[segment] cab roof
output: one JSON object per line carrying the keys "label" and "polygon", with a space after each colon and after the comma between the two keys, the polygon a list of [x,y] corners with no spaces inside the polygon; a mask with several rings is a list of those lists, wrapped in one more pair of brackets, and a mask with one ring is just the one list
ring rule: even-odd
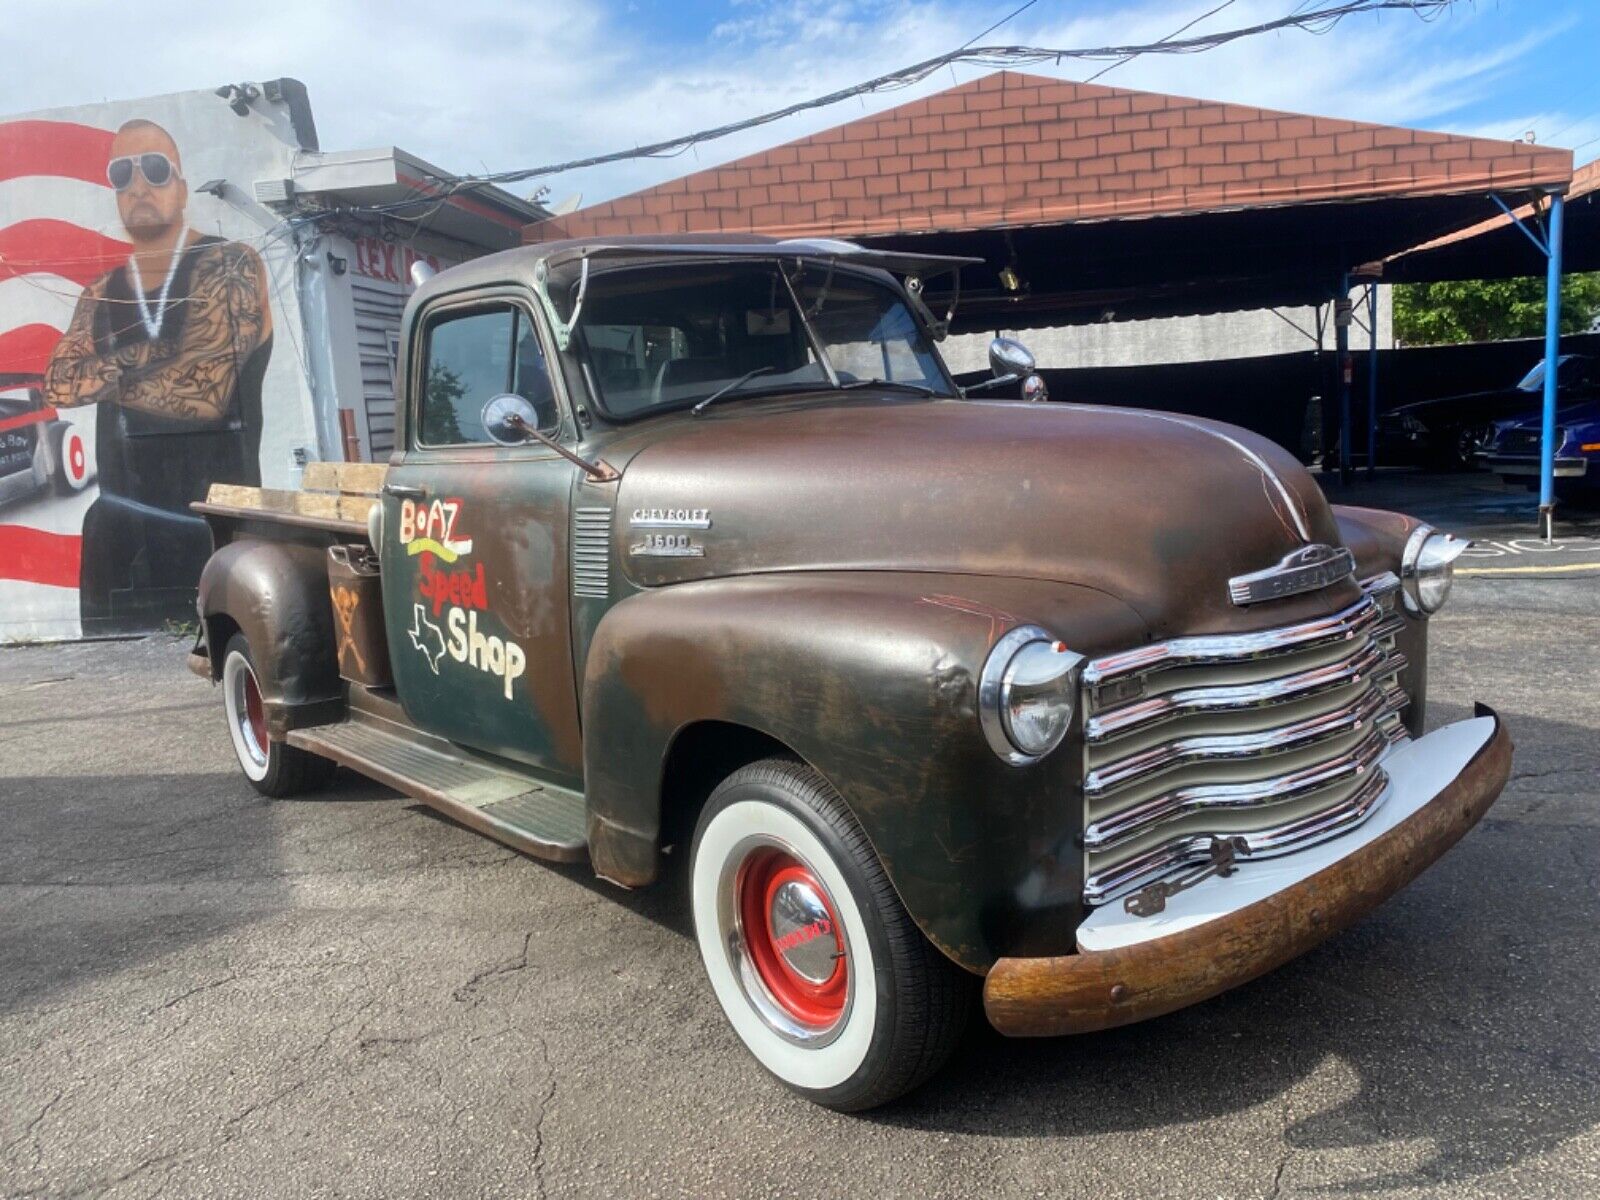
{"label": "cab roof", "polygon": [[984,262],[981,258],[910,253],[869,248],[845,240],[824,238],[779,239],[757,235],[625,236],[566,240],[527,245],[472,260],[450,268],[424,283],[413,298],[417,303],[437,294],[473,287],[510,283],[536,287],[541,266],[553,276],[573,275],[585,260],[615,265],[630,259],[644,262],[677,259],[726,260],[730,258],[773,259],[790,258],[853,263],[903,276],[931,276]]}

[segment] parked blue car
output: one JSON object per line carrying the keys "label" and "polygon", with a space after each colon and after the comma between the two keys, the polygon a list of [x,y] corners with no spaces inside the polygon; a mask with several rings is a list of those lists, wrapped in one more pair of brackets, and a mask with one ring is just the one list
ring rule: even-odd
{"label": "parked blue car", "polygon": [[[1600,493],[1600,401],[1590,401],[1560,410],[1557,415],[1555,473],[1558,493]],[[1496,422],[1482,456],[1486,466],[1499,474],[1506,482],[1524,484],[1534,491],[1539,487],[1542,416],[1531,414],[1518,419]]]}

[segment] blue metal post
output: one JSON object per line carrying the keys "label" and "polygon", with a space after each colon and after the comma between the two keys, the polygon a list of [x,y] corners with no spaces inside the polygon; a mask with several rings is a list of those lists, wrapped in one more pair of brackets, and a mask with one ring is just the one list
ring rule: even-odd
{"label": "blue metal post", "polygon": [[1349,346],[1351,307],[1349,300],[1349,274],[1341,273],[1338,294],[1334,306],[1340,421],[1340,485],[1348,485],[1352,454],[1352,421],[1350,388],[1351,360]]}
{"label": "blue metal post", "polygon": [[1549,541],[1553,535],[1555,445],[1558,380],[1564,196],[1558,193],[1550,197],[1547,245],[1547,282],[1543,393],[1543,416],[1541,446],[1540,523],[1544,538]]}
{"label": "blue metal post", "polygon": [[1378,301],[1377,284],[1374,280],[1368,288],[1369,355],[1368,374],[1367,433],[1367,475],[1369,479],[1374,477],[1376,463],[1378,348],[1377,332],[1378,314]]}

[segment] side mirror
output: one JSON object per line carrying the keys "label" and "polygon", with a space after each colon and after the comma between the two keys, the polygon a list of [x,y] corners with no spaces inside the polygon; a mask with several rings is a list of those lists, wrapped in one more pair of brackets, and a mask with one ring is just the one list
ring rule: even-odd
{"label": "side mirror", "polygon": [[1047,399],[1044,382],[1035,372],[1035,358],[1025,345],[1013,339],[997,337],[989,343],[988,354],[993,378],[966,386],[961,393],[966,395],[1020,382],[1023,399],[1032,401]]}
{"label": "side mirror", "polygon": [[482,410],[481,421],[486,434],[492,441],[504,446],[518,446],[532,440],[539,423],[536,411],[531,402],[516,393],[504,393],[491,397]]}
{"label": "side mirror", "polygon": [[1010,338],[996,337],[989,343],[988,356],[992,372],[997,379],[1004,378],[1008,380],[1025,378],[1034,372],[1036,365],[1035,356],[1020,342]]}

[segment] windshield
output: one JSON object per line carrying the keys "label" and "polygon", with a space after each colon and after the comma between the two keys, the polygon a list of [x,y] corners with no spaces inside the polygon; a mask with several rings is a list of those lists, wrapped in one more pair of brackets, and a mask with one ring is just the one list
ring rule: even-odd
{"label": "windshield", "polygon": [[[954,395],[925,336],[900,296],[887,286],[856,274],[808,264],[789,284],[777,263],[755,262],[620,270],[591,277],[578,335],[601,407],[612,417],[627,419],[695,404],[750,374],[751,378],[727,392],[727,401],[776,391],[822,390],[862,380],[885,380]],[[799,295],[806,313],[796,310],[794,295]]]}

